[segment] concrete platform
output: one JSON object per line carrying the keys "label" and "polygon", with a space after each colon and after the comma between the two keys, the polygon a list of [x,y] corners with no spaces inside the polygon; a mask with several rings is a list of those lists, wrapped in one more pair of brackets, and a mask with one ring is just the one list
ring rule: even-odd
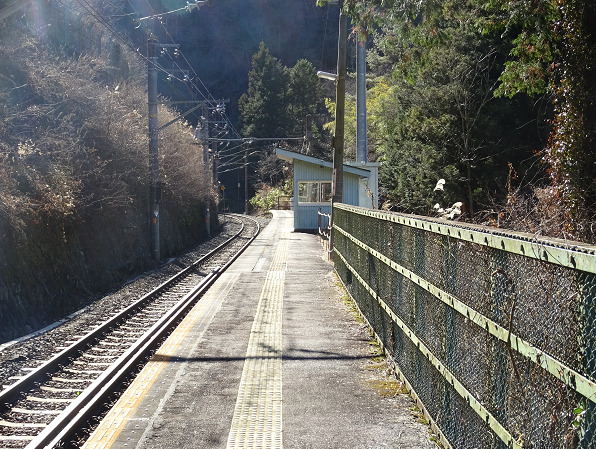
{"label": "concrete platform", "polygon": [[164,344],[87,442],[85,448],[332,448],[395,448],[424,449],[436,447],[429,439],[428,427],[418,422],[411,412],[414,403],[404,394],[394,395],[391,380],[383,372],[384,365],[373,359],[374,349],[364,325],[357,320],[343,301],[335,277],[317,236],[293,232],[292,211],[279,211],[257,239],[217,282]]}

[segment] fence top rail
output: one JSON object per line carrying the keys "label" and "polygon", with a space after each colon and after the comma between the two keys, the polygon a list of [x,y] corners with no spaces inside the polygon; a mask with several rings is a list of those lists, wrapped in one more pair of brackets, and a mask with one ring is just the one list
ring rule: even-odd
{"label": "fence top rail", "polygon": [[579,242],[538,236],[532,234],[458,222],[449,222],[443,219],[369,209],[343,204],[334,204],[336,208],[358,214],[415,228],[465,241],[498,249],[562,266],[590,273],[596,274],[596,246]]}

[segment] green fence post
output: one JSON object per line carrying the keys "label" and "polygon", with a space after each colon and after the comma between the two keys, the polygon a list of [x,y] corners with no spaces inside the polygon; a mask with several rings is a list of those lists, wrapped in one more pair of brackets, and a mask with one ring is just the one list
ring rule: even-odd
{"label": "green fence post", "polygon": [[[580,362],[583,367],[585,374],[592,380],[596,379],[596,274],[585,272],[581,272],[577,275],[580,299],[580,308],[582,327],[580,335],[580,349],[582,353],[580,357]],[[596,405],[593,400],[585,399],[583,404],[578,404],[578,418],[581,417],[581,422],[579,432],[579,447],[588,449],[593,448],[596,442]],[[585,410],[585,415],[581,416],[582,410]]]}
{"label": "green fence post", "polygon": [[[452,239],[448,236],[442,236],[443,249],[444,277],[443,282],[447,291],[452,293],[456,291],[457,281],[457,242]],[[455,326],[455,309],[444,305],[445,314],[444,318],[445,330],[445,361],[449,369],[454,371],[456,353],[457,337]],[[443,382],[444,396],[442,407],[443,411],[443,419],[440,426],[447,435],[452,438],[455,437],[447,431],[454,428],[452,408],[452,391],[451,387],[447,382]]]}
{"label": "green fence post", "polygon": [[[490,295],[493,308],[493,319],[506,328],[510,327],[508,321],[511,317],[506,314],[506,306],[512,307],[511,301],[508,302],[509,296],[513,293],[511,290],[510,280],[507,274],[509,262],[508,253],[504,251],[495,249],[489,249],[490,253]],[[493,339],[492,350],[492,364],[493,370],[492,395],[494,411],[494,416],[503,426],[507,427],[508,408],[507,410],[508,388],[507,382],[508,374],[507,366],[509,354],[505,347],[506,343]],[[494,438],[492,449],[503,449],[507,446],[498,438]]]}
{"label": "green fence post", "polygon": [[[426,324],[425,301],[425,291],[418,285],[414,285],[414,300],[413,315],[412,319],[413,329],[420,339],[424,340]],[[425,233],[417,228],[414,232],[414,271],[419,276],[424,278],[425,270]],[[414,389],[419,392],[423,382],[429,382],[429,379],[425,379],[423,367],[424,361],[424,357],[419,350],[415,350],[415,384]]]}

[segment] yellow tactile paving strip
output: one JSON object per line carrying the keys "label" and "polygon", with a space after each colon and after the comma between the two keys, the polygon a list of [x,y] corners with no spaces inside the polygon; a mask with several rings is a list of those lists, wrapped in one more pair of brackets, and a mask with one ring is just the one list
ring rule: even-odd
{"label": "yellow tactile paving strip", "polygon": [[[175,354],[179,354],[185,348],[181,347],[189,333],[198,326],[201,334],[205,330],[208,324],[221,304],[222,300],[228,293],[237,277],[233,275],[228,275],[224,273],[221,278],[229,277],[226,282],[220,283],[218,288],[211,288],[197,304],[165,342],[151,360],[140,373],[117,403],[106,416],[84,445],[82,449],[105,449],[112,446],[128,421],[130,420],[155,381],[168,364],[171,357]],[[188,339],[186,342],[195,341],[198,339]]]}
{"label": "yellow tactile paving strip", "polygon": [[264,448],[271,449],[282,448],[282,313],[288,241],[280,240],[262,289],[249,340],[246,358],[240,383],[238,396],[228,440],[227,448]]}
{"label": "yellow tactile paving strip", "polygon": [[269,271],[274,272],[280,271],[285,272],[287,267],[288,245],[288,240],[283,239],[283,236],[288,235],[284,232],[282,236],[276,247],[276,251],[272,259]]}

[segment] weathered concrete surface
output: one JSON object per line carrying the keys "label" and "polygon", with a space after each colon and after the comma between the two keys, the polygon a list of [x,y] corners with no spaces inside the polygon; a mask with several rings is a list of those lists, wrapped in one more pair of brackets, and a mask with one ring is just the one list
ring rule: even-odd
{"label": "weathered concrete surface", "polygon": [[341,291],[316,236],[292,232],[291,212],[279,212],[260,236],[201,301],[187,321],[162,349],[95,433],[85,447],[146,448],[171,448],[278,447],[293,448],[395,448],[424,449],[436,447],[430,440],[427,427],[417,421],[410,411],[414,404],[407,396],[387,394],[385,388],[397,385],[385,376],[382,363],[372,359],[376,350],[365,327],[351,312],[343,301]]}

